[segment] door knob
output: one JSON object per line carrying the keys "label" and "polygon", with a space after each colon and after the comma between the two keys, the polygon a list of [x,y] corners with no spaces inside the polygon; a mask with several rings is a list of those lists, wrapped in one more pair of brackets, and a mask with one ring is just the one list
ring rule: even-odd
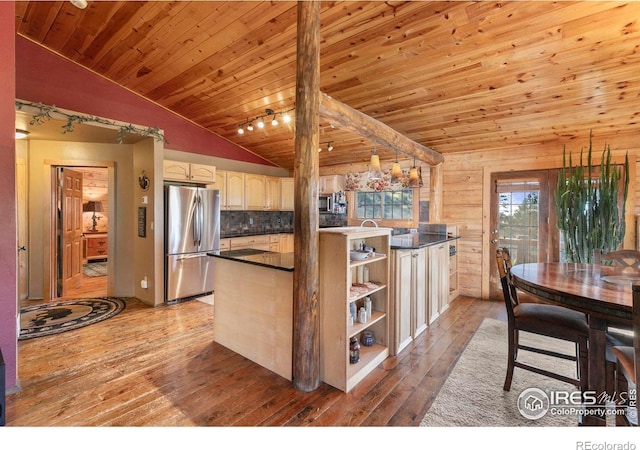
{"label": "door knob", "polygon": [[18,249],[18,251],[26,251],[26,246],[19,246]]}

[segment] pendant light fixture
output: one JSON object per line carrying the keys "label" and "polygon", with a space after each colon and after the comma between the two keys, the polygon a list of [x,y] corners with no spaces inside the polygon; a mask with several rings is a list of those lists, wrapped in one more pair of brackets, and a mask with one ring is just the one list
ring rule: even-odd
{"label": "pendant light fixture", "polygon": [[368,175],[370,180],[375,180],[382,179],[383,175],[381,170],[379,158],[376,151],[376,144],[374,141],[374,146],[373,153],[371,157],[369,167],[369,171]]}
{"label": "pendant light fixture", "polygon": [[417,168],[415,164],[415,157],[413,166],[410,170],[409,183],[409,187],[415,188],[420,187],[420,181],[418,172]]}
{"label": "pendant light fixture", "polygon": [[392,167],[391,174],[391,182],[397,182],[401,179],[402,175],[402,171],[398,161],[398,152],[396,149],[396,156],[395,161]]}

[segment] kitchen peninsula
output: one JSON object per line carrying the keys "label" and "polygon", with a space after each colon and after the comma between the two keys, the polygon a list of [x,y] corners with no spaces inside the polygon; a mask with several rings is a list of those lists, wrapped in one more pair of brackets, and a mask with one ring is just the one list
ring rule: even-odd
{"label": "kitchen peninsula", "polygon": [[293,253],[282,253],[247,248],[234,250],[213,252],[208,254],[216,258],[214,274],[214,340],[224,346],[289,380],[292,380],[293,298]]}

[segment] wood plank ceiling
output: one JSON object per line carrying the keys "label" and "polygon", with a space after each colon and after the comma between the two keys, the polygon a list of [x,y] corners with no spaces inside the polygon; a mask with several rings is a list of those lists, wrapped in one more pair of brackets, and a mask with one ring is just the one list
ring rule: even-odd
{"label": "wood plank ceiling", "polygon": [[[565,142],[593,134],[639,133],[640,55],[640,3],[600,2],[503,2],[349,1],[321,3],[321,91],[380,121],[421,144],[442,153],[507,148],[516,150],[550,142]],[[295,107],[296,2],[284,1],[169,1],[131,2],[91,1],[84,11],[64,1],[16,2],[16,27],[17,33],[151,100],[286,169],[293,170],[293,125],[270,126],[270,116],[264,129],[238,135],[238,126],[270,109],[278,113]],[[320,140],[324,148],[319,155],[321,166],[367,162],[374,144],[363,138],[321,121]],[[392,161],[395,156],[390,149],[377,148],[382,160]],[[325,147],[329,141],[335,149],[329,153]]]}

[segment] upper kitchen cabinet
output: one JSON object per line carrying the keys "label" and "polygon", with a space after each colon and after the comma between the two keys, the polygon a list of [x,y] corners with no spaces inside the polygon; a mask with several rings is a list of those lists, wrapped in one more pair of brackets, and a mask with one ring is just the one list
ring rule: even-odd
{"label": "upper kitchen cabinet", "polygon": [[280,178],[254,174],[245,174],[245,184],[244,188],[245,192],[245,206],[247,210],[280,210]]}
{"label": "upper kitchen cabinet", "polygon": [[163,177],[165,180],[189,182],[208,183],[214,183],[216,180],[216,170],[215,166],[169,160],[163,160]]}
{"label": "upper kitchen cabinet", "polygon": [[319,180],[318,193],[334,193],[344,191],[345,185],[345,177],[342,175],[329,175],[325,176],[320,176]]}
{"label": "upper kitchen cabinet", "polygon": [[265,190],[264,209],[273,211],[274,210],[281,210],[281,180],[279,177],[275,177],[265,176]]}
{"label": "upper kitchen cabinet", "polygon": [[215,176],[215,183],[209,185],[206,187],[213,189],[219,190],[220,194],[220,210],[225,210],[227,206],[226,197],[226,171],[217,170]]}
{"label": "upper kitchen cabinet", "polygon": [[294,211],[294,180],[291,176],[287,178],[280,178],[280,209],[284,211]]}
{"label": "upper kitchen cabinet", "polygon": [[226,171],[226,209],[231,210],[245,210],[245,174],[241,172]]}
{"label": "upper kitchen cabinet", "polygon": [[245,205],[247,210],[260,210],[264,209],[265,183],[265,179],[264,175],[251,174],[245,174],[244,185],[244,189]]}

